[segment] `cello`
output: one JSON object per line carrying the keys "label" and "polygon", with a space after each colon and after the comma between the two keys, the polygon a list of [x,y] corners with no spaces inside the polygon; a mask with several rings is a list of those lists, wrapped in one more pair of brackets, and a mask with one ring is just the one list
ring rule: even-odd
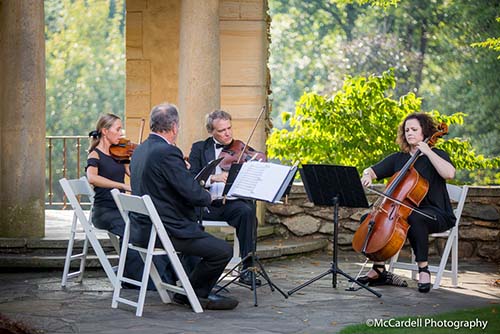
{"label": "cello", "polygon": [[[421,153],[418,149],[399,171],[392,176],[382,195],[373,206],[371,213],[367,215],[354,235],[352,243],[353,249],[357,252],[363,253],[367,258],[373,261],[384,261],[390,258],[398,252],[402,247],[406,239],[407,232],[410,226],[407,221],[409,215],[415,211],[432,219],[436,219],[417,209],[417,208],[426,195],[429,188],[427,180],[421,177],[417,170],[413,166]],[[438,127],[438,131],[424,141],[430,146],[433,146],[437,139],[448,133],[448,128],[445,123],[441,123]]]}

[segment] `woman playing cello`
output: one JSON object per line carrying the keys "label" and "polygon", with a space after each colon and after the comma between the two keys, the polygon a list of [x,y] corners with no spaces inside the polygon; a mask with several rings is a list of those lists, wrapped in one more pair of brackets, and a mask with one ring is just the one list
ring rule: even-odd
{"label": "woman playing cello", "polygon": [[[427,193],[420,203],[419,209],[430,216],[434,216],[436,220],[431,219],[417,212],[413,211],[408,217],[407,221],[410,226],[407,235],[416,258],[419,273],[418,292],[429,292],[431,277],[428,268],[428,234],[446,231],[455,225],[455,218],[446,187],[446,180],[453,179],[455,175],[455,169],[447,153],[442,150],[430,147],[425,140],[432,137],[438,130],[435,122],[432,117],[424,113],[412,113],[405,118],[398,128],[397,142],[400,147],[401,151],[390,155],[378,163],[364,170],[361,181],[365,187],[371,186],[373,179],[383,179],[391,176],[400,170],[415,152],[419,151],[420,155],[416,160],[413,166],[420,176],[426,180],[429,187]],[[357,279],[364,284],[376,285],[385,283],[387,273],[384,262],[374,262],[373,266],[367,274]]]}

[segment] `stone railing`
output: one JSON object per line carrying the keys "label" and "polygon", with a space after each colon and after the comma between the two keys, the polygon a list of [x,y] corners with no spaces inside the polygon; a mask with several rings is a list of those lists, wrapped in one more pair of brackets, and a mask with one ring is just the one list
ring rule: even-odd
{"label": "stone railing", "polygon": [[[500,187],[470,187],[462,215],[459,231],[459,258],[465,258],[481,257],[491,261],[500,262]],[[285,238],[301,237],[306,238],[326,238],[332,242],[333,220],[333,208],[316,206],[309,202],[302,184],[294,184],[287,204],[268,204],[266,211],[266,222],[275,226],[275,232]],[[359,225],[359,219],[369,209],[357,209],[340,207],[339,212],[339,247],[343,250],[352,250],[351,243],[354,233]],[[430,238],[430,256],[441,254],[446,241],[442,238]],[[370,203],[376,200],[375,195],[367,194]],[[409,254],[410,249],[407,242],[402,252]]]}

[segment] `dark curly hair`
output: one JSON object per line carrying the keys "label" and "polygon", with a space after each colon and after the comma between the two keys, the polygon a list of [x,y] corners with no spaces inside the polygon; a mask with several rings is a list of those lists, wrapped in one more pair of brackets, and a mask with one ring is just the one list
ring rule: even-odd
{"label": "dark curly hair", "polygon": [[396,142],[399,146],[402,152],[406,153],[410,152],[411,148],[405,137],[405,125],[408,120],[412,119],[416,119],[420,124],[423,133],[424,139],[430,138],[434,133],[438,131],[437,124],[435,120],[429,115],[425,113],[421,112],[415,112],[417,113],[412,113],[406,116],[405,118],[399,126],[397,135]]}

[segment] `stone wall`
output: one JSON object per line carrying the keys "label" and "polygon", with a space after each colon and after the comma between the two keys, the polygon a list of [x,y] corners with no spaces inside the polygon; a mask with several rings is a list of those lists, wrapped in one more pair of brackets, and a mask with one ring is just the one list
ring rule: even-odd
{"label": "stone wall", "polygon": [[[471,258],[478,257],[487,259],[491,261],[500,262],[500,253],[499,249],[500,239],[500,187],[470,187],[460,223],[459,234],[459,258]],[[333,221],[333,208],[317,206],[308,201],[305,191],[301,184],[294,184],[287,204],[268,204],[266,210],[266,223],[275,226],[275,232],[285,238],[297,237],[320,238],[325,238],[332,241]],[[370,210],[340,207],[339,212],[339,246],[341,250],[352,250],[351,243],[354,233],[359,225],[359,218]],[[441,254],[446,241],[444,238],[430,238],[430,256]],[[402,250],[403,254],[411,254],[408,241]],[[375,195],[367,194],[370,203],[376,200]],[[332,248],[331,242],[328,247]]]}

